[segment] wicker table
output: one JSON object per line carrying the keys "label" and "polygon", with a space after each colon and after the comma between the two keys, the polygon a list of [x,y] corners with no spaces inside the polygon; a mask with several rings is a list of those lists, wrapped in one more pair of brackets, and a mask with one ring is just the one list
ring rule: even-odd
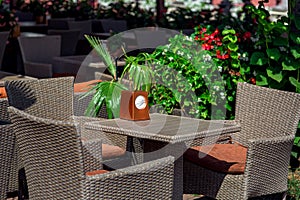
{"label": "wicker table", "polygon": [[182,199],[183,191],[183,154],[195,139],[202,139],[203,144],[214,142],[221,137],[225,137],[226,135],[240,130],[240,126],[237,124],[226,124],[222,121],[212,121],[188,118],[171,115],[167,115],[155,113],[150,115],[150,120],[142,121],[132,121],[117,119],[93,122],[90,122],[85,125],[87,129],[105,132],[108,134],[116,134],[128,136],[132,140],[130,149],[135,152],[134,157],[138,163],[167,155],[171,155],[175,157],[175,173],[174,182],[173,199]]}

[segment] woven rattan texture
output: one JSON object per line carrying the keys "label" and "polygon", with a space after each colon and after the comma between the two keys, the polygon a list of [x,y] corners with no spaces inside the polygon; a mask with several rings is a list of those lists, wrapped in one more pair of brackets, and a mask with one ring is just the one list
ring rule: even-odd
{"label": "woven rattan texture", "polygon": [[60,78],[54,78],[34,80],[14,80],[5,82],[5,87],[8,95],[9,105],[25,111],[33,115],[40,117],[52,119],[63,120],[69,120],[73,113],[73,77],[64,77]]}
{"label": "woven rattan texture", "polygon": [[251,197],[256,197],[269,194],[280,193],[287,191],[287,178],[290,154],[297,126],[299,121],[300,107],[300,94],[276,90],[244,83],[238,83],[236,106],[236,120],[241,126],[241,131],[236,133],[232,134],[232,139],[248,147],[246,166],[245,173],[241,175],[231,175],[215,172],[201,167],[186,160],[184,162],[184,193],[193,193],[202,194],[220,199],[247,199]]}
{"label": "woven rattan texture", "polygon": [[13,160],[13,154],[15,142],[15,137],[12,130],[11,124],[7,124],[5,125],[0,125],[0,199],[2,200],[6,199],[6,196],[7,192],[11,192],[16,191],[17,188],[11,187],[9,185],[9,181],[11,173],[11,167]]}
{"label": "woven rattan texture", "polygon": [[0,120],[10,121],[9,120],[9,118],[7,110],[8,104],[8,99],[6,98],[0,98]]}

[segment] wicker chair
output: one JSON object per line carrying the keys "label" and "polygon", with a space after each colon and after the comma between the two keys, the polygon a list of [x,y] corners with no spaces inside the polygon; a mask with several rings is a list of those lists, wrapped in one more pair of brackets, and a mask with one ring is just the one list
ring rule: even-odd
{"label": "wicker chair", "polygon": [[[59,78],[38,79],[28,80],[13,80],[4,82],[8,97],[9,105],[17,108],[35,116],[55,120],[70,121],[76,120],[76,122],[80,124],[81,130],[84,130],[84,123],[88,121],[103,120],[102,118],[93,118],[82,116],[78,113],[83,113],[77,109],[83,110],[86,106],[82,104],[88,103],[87,99],[80,99],[80,93],[73,93],[73,87],[74,77],[61,77]],[[113,159],[115,168],[131,164],[130,158],[126,151],[127,140],[123,137],[121,141],[118,137],[118,140],[113,140],[113,142],[109,139],[104,140],[103,149],[105,160],[111,161]],[[23,168],[22,159],[15,156],[12,168],[11,178],[10,181],[12,185],[18,183],[18,171]],[[82,136],[86,140],[98,138],[110,138],[100,133],[88,132],[83,131]],[[18,151],[17,146],[15,146],[15,151]],[[106,165],[112,165],[111,163]],[[121,158],[121,160],[117,159]]]}
{"label": "wicker chair", "polygon": [[4,56],[6,45],[10,32],[8,31],[4,31],[6,32],[0,32],[0,71],[2,68],[3,56]]}
{"label": "wicker chair", "polygon": [[8,102],[7,98],[0,98],[0,199],[2,200],[7,198],[7,193],[10,192],[15,192],[19,189],[17,184],[13,185],[8,184],[10,183],[9,181],[11,177],[11,168],[13,161],[14,157],[14,153],[15,137],[13,133],[12,127],[9,121],[8,113],[7,110]]}
{"label": "wicker chair", "polygon": [[[240,174],[231,174],[213,170],[209,167],[193,162],[190,156],[195,146],[189,149],[184,156],[184,190],[186,194],[191,193],[203,194],[218,199],[246,199],[254,197],[259,197],[277,193],[283,195],[287,190],[287,181],[289,162],[292,145],[299,120],[300,110],[300,94],[272,89],[253,85],[246,83],[238,83],[237,89],[235,117],[237,122],[241,123],[241,131],[232,135],[233,144],[225,144],[228,145],[236,145],[240,144],[246,147],[244,164],[245,170]],[[203,158],[199,158],[200,161],[204,159],[210,158],[205,154]],[[222,161],[215,162],[215,166]],[[226,165],[232,163],[227,163],[223,161]]]}
{"label": "wicker chair", "polygon": [[53,58],[61,55],[61,35],[45,35],[47,36],[36,37],[32,37],[22,36],[18,37],[22,58],[23,59],[25,75],[26,75],[38,78],[48,78],[52,77],[53,73]]}
{"label": "wicker chair", "polygon": [[27,178],[30,198],[33,199],[130,199],[171,199],[172,195],[174,164],[174,157],[167,157],[139,165],[121,169],[110,172],[102,169],[101,154],[101,141],[97,140],[92,140],[82,143],[81,137],[76,124],[70,122],[66,122],[35,117],[13,107],[9,107],[8,109],[16,136],[16,140],[19,147],[19,152],[23,160]]}

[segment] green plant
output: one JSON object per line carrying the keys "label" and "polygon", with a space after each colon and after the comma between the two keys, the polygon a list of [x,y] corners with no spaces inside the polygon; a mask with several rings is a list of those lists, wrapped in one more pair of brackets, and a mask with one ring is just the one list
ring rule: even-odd
{"label": "green plant", "polygon": [[245,39],[244,34],[237,33],[235,29],[231,28],[231,26],[226,26],[214,27],[209,25],[207,26],[201,26],[195,27],[195,32],[192,37],[200,44],[203,50],[209,54],[214,65],[218,66],[221,75],[225,85],[226,95],[226,102],[225,106],[227,110],[226,114],[228,119],[232,119],[234,116],[235,94],[237,82],[243,81],[247,81],[249,76],[250,70],[248,65],[242,65],[241,61],[240,44],[246,42]]}
{"label": "green plant", "polygon": [[215,118],[224,118],[224,107],[220,107],[224,102],[225,97],[223,81],[219,75],[219,68],[212,62],[210,53],[206,51],[201,51],[201,46],[194,41],[192,37],[189,37],[182,34],[178,34],[169,39],[169,44],[160,47],[155,50],[152,55],[153,61],[153,68],[156,82],[153,86],[149,98],[152,104],[158,104],[162,106],[167,113],[172,113],[174,108],[179,108],[185,110],[190,115],[194,117],[206,119]]}
{"label": "green plant", "polygon": [[30,11],[31,12],[35,15],[33,16],[44,16],[46,12],[46,2],[38,0],[31,0],[29,5]]}
{"label": "green plant", "polygon": [[117,70],[112,57],[106,47],[104,46],[102,41],[98,38],[92,37],[94,36],[85,35],[86,38],[91,45],[103,61],[112,77],[112,81],[103,81],[98,83],[88,91],[86,95],[93,93],[93,97],[91,101],[88,106],[85,114],[91,116],[97,116],[99,113],[101,108],[105,103],[107,110],[108,118],[118,117],[120,108],[120,99],[122,90],[127,90],[127,88],[117,80]]}
{"label": "green plant", "polygon": [[109,73],[112,77],[112,81],[103,81],[98,83],[87,92],[84,96],[88,95],[93,94],[93,97],[86,111],[86,115],[93,116],[97,116],[99,113],[101,108],[105,103],[107,111],[108,118],[119,117],[120,105],[121,92],[129,89],[123,84],[122,80],[125,76],[129,78],[128,82],[131,90],[144,90],[149,92],[150,87],[152,83],[152,71],[150,68],[150,59],[147,58],[147,56],[142,54],[136,57],[129,57],[125,55],[126,59],[126,65],[120,79],[118,79],[117,74],[117,68],[113,58],[108,50],[101,40],[92,36],[85,35],[86,38],[91,45],[97,53],[106,66]]}
{"label": "green plant", "polygon": [[252,17],[256,20],[256,25],[257,29],[255,41],[253,45],[254,50],[249,56],[250,60],[249,64],[253,73],[256,75],[256,84],[273,88],[289,91],[299,92],[300,87],[298,87],[299,83],[299,69],[298,64],[300,56],[300,49],[298,46],[300,42],[297,41],[298,36],[290,31],[291,26],[288,17],[283,17],[275,22],[271,22],[268,18],[270,14],[261,6],[255,9],[253,6],[248,9],[252,13]]}
{"label": "green plant", "polygon": [[17,25],[18,24],[14,12],[13,12],[7,8],[2,5],[2,3],[0,3],[0,31],[11,31],[10,37],[11,35],[12,37],[12,31]]}
{"label": "green plant", "polygon": [[300,198],[300,168],[298,168],[298,169],[289,173],[288,184],[288,192],[287,199],[290,200],[299,200]]}
{"label": "green plant", "polygon": [[126,63],[127,63],[122,74],[121,78],[123,78],[127,73],[128,75],[129,80],[132,84],[130,89],[135,91],[140,90],[147,91],[149,94],[153,81],[153,72],[151,67],[152,65],[152,60],[153,60],[150,54],[146,53],[141,53],[136,56],[126,56]]}

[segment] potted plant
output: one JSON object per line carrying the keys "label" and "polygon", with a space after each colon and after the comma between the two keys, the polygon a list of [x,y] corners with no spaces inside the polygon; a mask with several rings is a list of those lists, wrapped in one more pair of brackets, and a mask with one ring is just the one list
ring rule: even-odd
{"label": "potted plant", "polygon": [[136,56],[129,56],[131,57],[126,56],[126,65],[122,74],[121,78],[127,75],[129,82],[129,91],[122,91],[121,97],[120,118],[131,120],[146,120],[150,118],[149,113],[149,109],[148,94],[152,85],[153,81],[153,72],[151,67],[153,58],[147,53],[141,53]]}
{"label": "potted plant", "polygon": [[41,2],[40,0],[33,0],[32,2],[31,0],[29,7],[30,5],[30,9],[33,14],[37,24],[41,24],[47,22],[45,21],[46,19],[46,6],[45,2]]}
{"label": "potted plant", "polygon": [[[104,63],[107,67],[107,70],[112,77],[112,81],[102,81],[98,83],[87,92],[86,95],[93,93],[93,97],[86,111],[86,115],[93,116],[98,116],[99,112],[103,105],[106,105],[106,109],[109,119],[119,117],[120,111],[120,104],[122,93],[122,91],[128,91],[126,90],[135,91],[143,91],[148,92],[152,83],[152,72],[148,64],[142,64],[145,57],[126,57],[126,65],[120,78],[118,80],[117,73],[117,67],[115,62],[111,55],[106,47],[100,39],[89,35],[85,35],[86,38],[91,45],[100,57]],[[128,78],[128,87],[122,81],[124,77]]]}
{"label": "potted plant", "polygon": [[10,38],[15,38],[19,36],[20,34],[20,28],[17,21],[16,17],[13,11],[12,11],[7,7],[6,7],[2,4],[4,3],[0,1],[0,31],[10,31]]}

